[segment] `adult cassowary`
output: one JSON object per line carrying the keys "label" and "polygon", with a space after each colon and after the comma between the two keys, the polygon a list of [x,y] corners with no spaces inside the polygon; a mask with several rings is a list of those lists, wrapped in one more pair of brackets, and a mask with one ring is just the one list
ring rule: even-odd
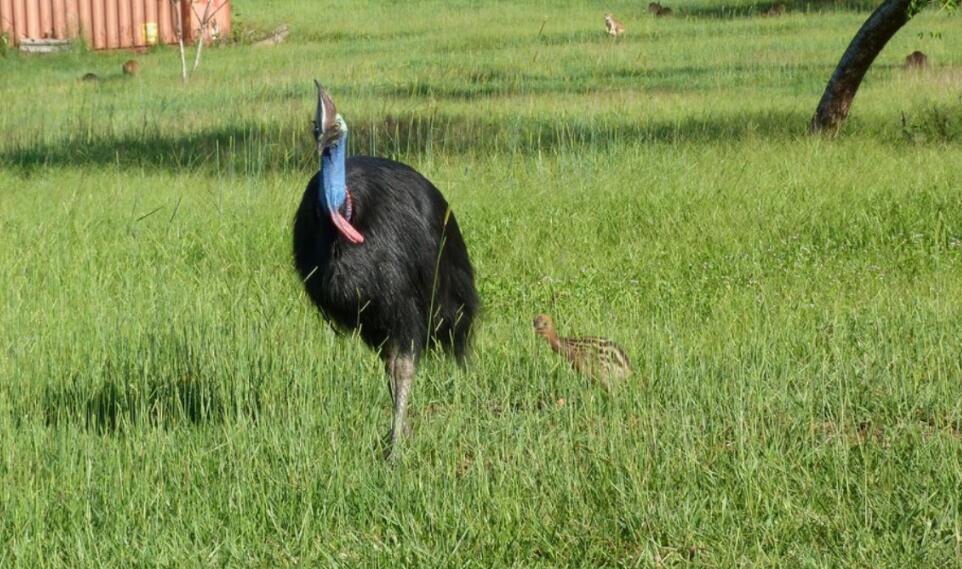
{"label": "adult cassowary", "polygon": [[453,354],[460,365],[464,362],[472,324],[479,303],[468,253],[456,220],[441,192],[424,177],[405,164],[381,158],[361,156],[346,159],[348,128],[326,92],[318,82],[314,133],[320,158],[320,171],[310,179],[295,218],[293,240],[294,260],[309,296],[326,318],[342,329],[355,331],[384,361],[393,403],[393,419],[385,457],[389,457],[406,429],[405,414],[418,359],[427,347],[438,346]]}

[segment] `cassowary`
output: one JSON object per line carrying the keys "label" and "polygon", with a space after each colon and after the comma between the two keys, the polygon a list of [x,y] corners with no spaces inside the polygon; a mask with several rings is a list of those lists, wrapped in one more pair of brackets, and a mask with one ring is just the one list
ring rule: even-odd
{"label": "cassowary", "polygon": [[323,316],[339,329],[355,331],[369,347],[379,352],[388,376],[388,386],[393,402],[393,418],[385,457],[389,457],[406,429],[406,410],[419,357],[426,348],[438,346],[453,354],[460,365],[464,363],[472,325],[479,303],[468,252],[456,220],[441,192],[424,177],[405,164],[377,157],[357,156],[346,159],[348,128],[329,95],[318,82],[314,131],[321,170],[309,180],[294,221],[293,244],[294,260],[308,294]]}

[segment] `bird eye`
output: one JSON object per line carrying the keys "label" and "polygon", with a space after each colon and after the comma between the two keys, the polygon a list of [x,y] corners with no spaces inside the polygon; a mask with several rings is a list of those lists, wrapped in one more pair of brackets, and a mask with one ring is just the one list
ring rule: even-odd
{"label": "bird eye", "polygon": [[320,138],[321,134],[321,130],[319,127],[315,126],[313,130],[315,138],[316,139]]}

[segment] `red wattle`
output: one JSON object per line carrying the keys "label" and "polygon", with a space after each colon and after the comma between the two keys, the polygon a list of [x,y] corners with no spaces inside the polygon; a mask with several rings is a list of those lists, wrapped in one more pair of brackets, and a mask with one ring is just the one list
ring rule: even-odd
{"label": "red wattle", "polygon": [[349,241],[353,244],[359,244],[364,242],[364,238],[362,234],[357,231],[339,212],[335,211],[330,213],[332,222],[341,234]]}

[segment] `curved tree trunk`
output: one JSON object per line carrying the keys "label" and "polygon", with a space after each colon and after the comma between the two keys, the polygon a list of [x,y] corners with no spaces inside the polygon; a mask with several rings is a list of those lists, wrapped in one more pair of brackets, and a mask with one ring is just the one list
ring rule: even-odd
{"label": "curved tree trunk", "polygon": [[828,83],[810,124],[810,133],[826,132],[835,134],[847,116],[854,97],[864,76],[879,53],[900,28],[910,20],[909,7],[913,0],[886,0],[872,14],[861,27],[846,50]]}

